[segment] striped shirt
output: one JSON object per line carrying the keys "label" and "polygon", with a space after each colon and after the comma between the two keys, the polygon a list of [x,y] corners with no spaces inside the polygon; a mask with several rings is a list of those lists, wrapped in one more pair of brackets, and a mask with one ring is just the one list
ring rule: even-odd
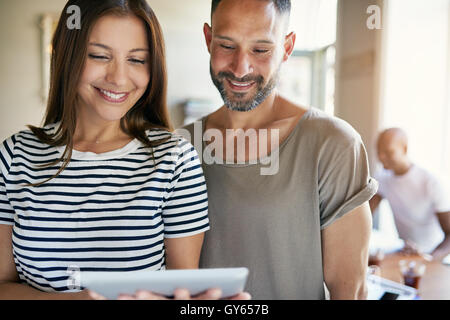
{"label": "striped shirt", "polygon": [[[26,186],[41,182],[55,174],[58,166],[45,167],[41,166],[61,157],[64,147],[53,147],[43,143],[30,131],[21,131],[0,144],[0,224],[13,225],[12,243],[15,265],[21,281],[37,289],[48,292],[78,291],[70,285],[72,270],[89,271],[116,271],[159,270],[165,268],[165,257],[164,238],[185,237],[204,232],[209,229],[208,204],[205,180],[196,151],[190,143],[178,136],[164,130],[148,130],[147,134],[151,141],[169,137],[167,141],[153,149],[154,158],[150,150],[136,139],[120,149],[100,154],[73,150],[72,158],[68,166],[60,175],[38,187]],[[56,129],[56,124],[44,128],[48,133]]]}

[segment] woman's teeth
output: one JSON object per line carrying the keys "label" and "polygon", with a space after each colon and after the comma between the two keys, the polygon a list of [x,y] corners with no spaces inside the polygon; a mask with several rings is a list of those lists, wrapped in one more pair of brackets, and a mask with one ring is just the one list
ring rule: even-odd
{"label": "woman's teeth", "polygon": [[126,93],[119,94],[115,94],[111,92],[103,90],[104,89],[99,89],[103,94],[114,100],[119,100],[123,98],[124,96],[125,98]]}

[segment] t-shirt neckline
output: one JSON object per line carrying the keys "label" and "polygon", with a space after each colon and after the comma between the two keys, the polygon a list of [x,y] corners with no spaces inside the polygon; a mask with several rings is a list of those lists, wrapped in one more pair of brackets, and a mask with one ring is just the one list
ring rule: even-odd
{"label": "t-shirt neckline", "polygon": [[[273,150],[271,153],[264,157],[256,159],[256,163],[249,162],[241,163],[226,163],[224,159],[218,159],[215,157],[211,157],[207,155],[210,161],[214,160],[213,164],[218,164],[227,167],[240,167],[257,166],[267,162],[273,155]],[[309,107],[306,111],[298,121],[294,128],[290,133],[286,139],[282,142],[278,148],[278,154],[280,154],[282,150],[288,143],[296,133],[301,125],[313,110],[315,108]],[[208,115],[201,118],[202,126],[202,149],[205,150],[206,144],[203,138],[205,132],[206,126],[206,122]],[[205,154],[202,155],[205,157]]]}

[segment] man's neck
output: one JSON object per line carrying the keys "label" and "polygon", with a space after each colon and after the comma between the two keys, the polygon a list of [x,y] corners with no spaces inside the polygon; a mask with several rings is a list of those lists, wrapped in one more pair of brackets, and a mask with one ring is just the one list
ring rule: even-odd
{"label": "man's neck", "polygon": [[275,119],[276,115],[276,108],[279,97],[275,92],[266,98],[266,100],[253,110],[246,112],[233,111],[224,106],[222,112],[223,112],[222,117],[221,126],[225,129],[243,129],[245,130],[251,128],[256,129],[260,128],[264,128]]}
{"label": "man's neck", "polygon": [[408,173],[412,166],[412,164],[408,159],[406,162],[401,165],[397,168],[393,170],[395,175],[397,176],[401,176],[406,174],[407,173]]}

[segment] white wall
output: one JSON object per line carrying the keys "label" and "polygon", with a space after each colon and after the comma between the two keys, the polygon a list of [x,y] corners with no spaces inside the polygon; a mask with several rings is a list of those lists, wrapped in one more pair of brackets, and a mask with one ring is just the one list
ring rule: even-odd
{"label": "white wall", "polygon": [[389,29],[386,39],[386,73],[383,81],[384,91],[383,104],[384,110],[381,123],[383,128],[392,126],[401,127],[407,131],[409,138],[409,155],[413,161],[426,168],[450,183],[450,131],[449,127],[450,111],[450,0],[409,0],[407,6],[397,1],[389,0],[387,4],[388,8]]}
{"label": "white wall", "polygon": [[[60,14],[67,0],[0,0],[0,41],[2,45],[0,49],[0,137],[1,141],[17,131],[24,129],[26,124],[39,125],[44,115],[45,107],[41,98],[41,51],[39,20],[40,16],[44,13],[50,12]],[[189,0],[189,5],[183,5],[177,0],[150,0],[149,2],[161,23],[166,42],[166,47],[169,83],[168,94],[168,100],[174,124],[180,126],[183,116],[177,105],[187,98],[201,98],[211,100],[213,105],[221,106],[221,99],[210,79],[209,70],[209,56],[203,40],[202,28],[204,22],[209,22],[210,8],[210,0]]]}
{"label": "white wall", "polygon": [[45,12],[59,12],[65,4],[65,0],[41,0],[37,1],[29,0],[0,0],[0,41],[1,45],[0,54],[0,141],[19,130],[24,129],[26,124],[39,125],[43,114],[44,108],[41,98],[40,40],[39,15]]}

